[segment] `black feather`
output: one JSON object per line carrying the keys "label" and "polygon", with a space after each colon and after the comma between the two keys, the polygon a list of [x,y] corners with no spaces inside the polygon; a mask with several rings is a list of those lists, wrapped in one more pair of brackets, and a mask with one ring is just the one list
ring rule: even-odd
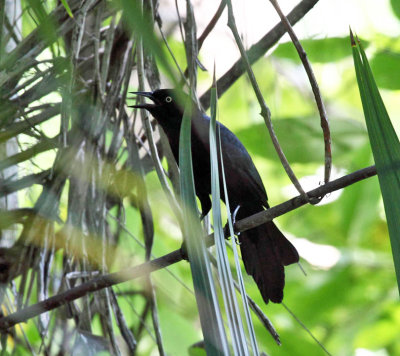
{"label": "black feather", "polygon": [[[271,301],[277,303],[282,301],[285,281],[284,266],[298,262],[299,256],[294,246],[289,242],[272,221],[244,232],[239,235],[242,257],[245,266],[246,272],[254,278],[265,302]],[[222,124],[218,123],[217,132],[220,132],[221,143],[224,163],[226,183],[232,213],[239,204],[241,206],[237,214],[238,220],[254,214],[268,207],[267,195],[259,174],[250,156],[244,146],[234,134]],[[206,215],[210,209],[211,179],[209,137],[210,118],[198,110],[195,105],[192,105],[192,152],[193,168],[196,192],[202,207],[202,215]],[[167,135],[170,144],[175,157],[178,163],[180,129],[183,113],[183,103],[179,103],[180,98],[190,99],[177,90],[164,89],[149,93],[136,93],[152,99],[153,103],[133,106],[146,109],[155,117]],[[220,198],[225,201],[223,194]]]}

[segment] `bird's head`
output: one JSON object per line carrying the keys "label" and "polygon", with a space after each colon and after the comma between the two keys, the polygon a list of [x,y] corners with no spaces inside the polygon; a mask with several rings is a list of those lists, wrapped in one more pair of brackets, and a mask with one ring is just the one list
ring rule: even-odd
{"label": "bird's head", "polygon": [[151,100],[151,103],[142,103],[129,106],[135,108],[140,108],[148,110],[157,120],[162,126],[176,124],[180,125],[182,118],[185,104],[188,96],[178,89],[160,89],[152,92],[130,92],[133,94],[145,97]]}

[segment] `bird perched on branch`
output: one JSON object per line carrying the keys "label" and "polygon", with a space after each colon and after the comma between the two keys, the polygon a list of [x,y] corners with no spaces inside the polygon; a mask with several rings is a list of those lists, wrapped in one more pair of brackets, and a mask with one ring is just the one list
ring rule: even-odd
{"label": "bird perched on branch", "polygon": [[[289,242],[272,221],[243,232],[239,236],[242,257],[247,273],[253,277],[265,302],[281,303],[283,297],[283,290],[285,282],[284,266],[299,262],[299,255],[294,246]],[[236,136],[222,124],[218,123],[217,131],[220,135],[226,183],[230,206],[233,212],[239,206],[236,218],[239,220],[259,212],[265,208],[269,208],[266,192],[259,174],[248,152]],[[193,170],[196,193],[200,201],[203,217],[211,210],[211,177],[209,135],[210,118],[199,110],[193,102],[192,109],[192,126],[191,130]],[[176,160],[179,164],[179,141],[180,129],[186,100],[191,100],[188,96],[176,89],[162,89],[152,92],[136,92],[132,93],[151,99],[152,103],[148,103],[133,105],[134,108],[142,108],[148,110],[161,126],[166,134]],[[225,203],[225,198],[222,191],[221,198]]]}

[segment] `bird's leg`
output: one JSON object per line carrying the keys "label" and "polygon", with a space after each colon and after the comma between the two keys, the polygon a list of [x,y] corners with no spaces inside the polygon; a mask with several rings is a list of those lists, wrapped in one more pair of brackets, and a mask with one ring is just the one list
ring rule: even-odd
{"label": "bird's leg", "polygon": [[[232,225],[234,226],[236,222],[236,217],[238,212],[240,208],[240,205],[238,205],[231,216],[232,221]],[[224,234],[227,240],[228,239],[230,238],[229,223],[226,223],[225,227],[224,228]],[[235,241],[239,246],[240,244],[240,243],[238,239],[236,237],[240,235],[240,232],[237,232],[237,234],[234,230],[235,235]]]}

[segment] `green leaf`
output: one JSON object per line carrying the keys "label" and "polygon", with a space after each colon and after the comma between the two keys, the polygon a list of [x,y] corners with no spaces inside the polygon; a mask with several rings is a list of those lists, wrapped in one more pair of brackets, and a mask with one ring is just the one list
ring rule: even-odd
{"label": "green leaf", "polygon": [[[310,61],[316,63],[326,63],[335,62],[351,55],[351,53],[348,48],[348,37],[330,37],[332,38],[318,39],[313,40],[309,39],[301,40],[301,44],[305,50]],[[273,53],[273,56],[284,58],[300,62],[298,54],[292,42],[286,42],[280,44]]]}
{"label": "green leaf", "polygon": [[53,43],[57,41],[57,25],[52,17],[48,15],[46,10],[45,3],[38,0],[27,0],[27,4],[28,3],[35,17],[39,24],[38,31],[41,37],[48,42],[48,45],[52,45]]}
{"label": "green leaf", "polygon": [[[287,118],[274,120],[274,127],[286,156],[291,163],[302,163],[306,164],[312,162],[319,163],[323,157],[324,151],[321,131],[320,126],[320,121],[318,117],[299,117],[295,118]],[[336,159],[347,157],[348,153],[363,146],[367,139],[365,126],[355,120],[349,119],[340,119],[332,117],[330,121],[333,149]],[[240,139],[246,147],[251,153],[264,157],[275,158],[275,151],[268,137],[268,133],[263,122],[241,130],[237,133]],[[290,135],[286,134],[290,131]]]}
{"label": "green leaf", "polygon": [[207,354],[204,348],[204,346],[200,346],[196,345],[195,346],[191,346],[188,351],[189,356],[207,356]]}
{"label": "green leaf", "polygon": [[391,122],[381,97],[365,53],[360,43],[356,43],[351,33],[353,55],[357,79],[369,136],[377,171],[385,209],[398,285],[400,291],[400,207],[399,203],[400,199],[400,143]]}
{"label": "green leaf", "polygon": [[181,128],[179,147],[179,165],[181,169],[180,180],[180,188],[183,207],[184,227],[185,239],[192,275],[196,299],[207,353],[211,355],[228,355],[229,351],[228,344],[216,292],[213,278],[210,267],[209,257],[204,243],[203,232],[198,214],[195,192],[191,148],[191,117],[192,107],[188,107],[184,113]]}
{"label": "green leaf", "polygon": [[[209,130],[210,152],[211,176],[212,206],[214,229],[214,234],[217,256],[217,263],[220,282],[229,328],[231,335],[232,345],[235,355],[248,355],[249,351],[236,296],[232,274],[226,249],[224,231],[222,224],[220,198],[220,181],[222,181],[225,195],[228,219],[230,219],[229,202],[229,197],[227,192],[223,166],[222,153],[222,149],[220,139],[220,132],[217,133],[216,117],[217,115],[217,92],[215,86],[211,90],[211,117]],[[253,327],[250,318],[249,330],[252,331],[251,338],[254,354],[258,354],[258,350],[255,338]],[[236,265],[239,278],[241,279],[239,259],[235,249]],[[231,235],[232,241],[234,241],[233,226],[230,220]],[[222,180],[220,180],[219,161],[221,165]],[[243,287],[242,296],[247,296]],[[250,315],[247,303],[244,305]],[[218,154],[218,150],[220,154],[220,160]],[[247,301],[246,297],[243,298]]]}
{"label": "green leaf", "polygon": [[396,90],[400,89],[400,53],[397,53],[389,51],[383,51],[376,54],[372,59],[370,64],[376,80],[379,87],[387,89]]}
{"label": "green leaf", "polygon": [[391,0],[390,3],[393,11],[396,16],[400,19],[400,1],[398,0]]}
{"label": "green leaf", "polygon": [[67,1],[68,0],[61,0],[61,2],[63,5],[66,11],[71,18],[74,18],[73,14],[71,10]]}

